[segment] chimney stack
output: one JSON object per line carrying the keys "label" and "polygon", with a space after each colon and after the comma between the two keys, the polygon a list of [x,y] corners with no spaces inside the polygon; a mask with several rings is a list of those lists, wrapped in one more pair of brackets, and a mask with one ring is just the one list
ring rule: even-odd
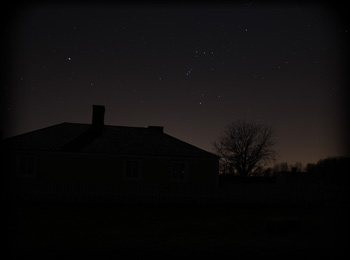
{"label": "chimney stack", "polygon": [[105,106],[99,105],[93,105],[92,125],[94,126],[98,126],[99,127],[104,125],[104,118],[105,110]]}

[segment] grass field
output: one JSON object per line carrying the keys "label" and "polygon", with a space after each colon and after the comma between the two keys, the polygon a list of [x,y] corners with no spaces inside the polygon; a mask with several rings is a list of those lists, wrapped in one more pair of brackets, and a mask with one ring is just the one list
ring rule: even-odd
{"label": "grass field", "polygon": [[45,254],[45,258],[62,256],[66,260],[68,255],[91,255],[96,254],[100,257],[104,255],[125,256],[176,256],[180,257],[189,256],[203,257],[208,256],[277,256],[285,258],[303,256],[310,254],[321,257],[329,257],[338,255],[348,245],[345,237],[347,233],[347,217],[345,209],[341,207],[258,207],[238,206],[234,207],[206,206],[189,207],[181,206],[151,206],[84,205],[24,205],[13,207],[10,228],[12,255]]}

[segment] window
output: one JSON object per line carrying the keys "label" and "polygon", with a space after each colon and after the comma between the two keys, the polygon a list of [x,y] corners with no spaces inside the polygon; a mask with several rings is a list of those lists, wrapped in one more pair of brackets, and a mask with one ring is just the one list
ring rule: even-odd
{"label": "window", "polygon": [[183,162],[174,162],[172,165],[172,169],[171,176],[173,181],[177,181],[181,182],[183,181],[187,181],[188,170],[187,163]]}
{"label": "window", "polygon": [[32,154],[21,154],[18,156],[17,163],[17,172],[19,175],[26,176],[33,176],[35,175],[36,167],[36,157]]}
{"label": "window", "polygon": [[127,161],[125,165],[124,176],[125,180],[140,180],[140,162],[138,161]]}

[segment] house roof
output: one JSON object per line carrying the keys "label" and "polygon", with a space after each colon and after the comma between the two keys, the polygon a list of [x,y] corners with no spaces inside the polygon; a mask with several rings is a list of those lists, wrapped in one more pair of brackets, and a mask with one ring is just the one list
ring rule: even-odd
{"label": "house roof", "polygon": [[1,150],[28,151],[67,152],[91,153],[110,154],[140,156],[158,156],[183,157],[217,159],[217,156],[173,137],[164,133],[157,127],[135,127],[113,126],[105,125],[97,128],[90,124],[64,123],[2,140],[1,146]]}

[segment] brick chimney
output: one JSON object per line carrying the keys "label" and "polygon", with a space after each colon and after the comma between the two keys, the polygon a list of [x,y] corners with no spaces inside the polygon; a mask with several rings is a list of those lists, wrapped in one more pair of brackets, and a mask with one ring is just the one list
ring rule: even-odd
{"label": "brick chimney", "polygon": [[95,126],[99,127],[104,125],[104,118],[105,110],[105,106],[99,105],[93,105],[92,125]]}

